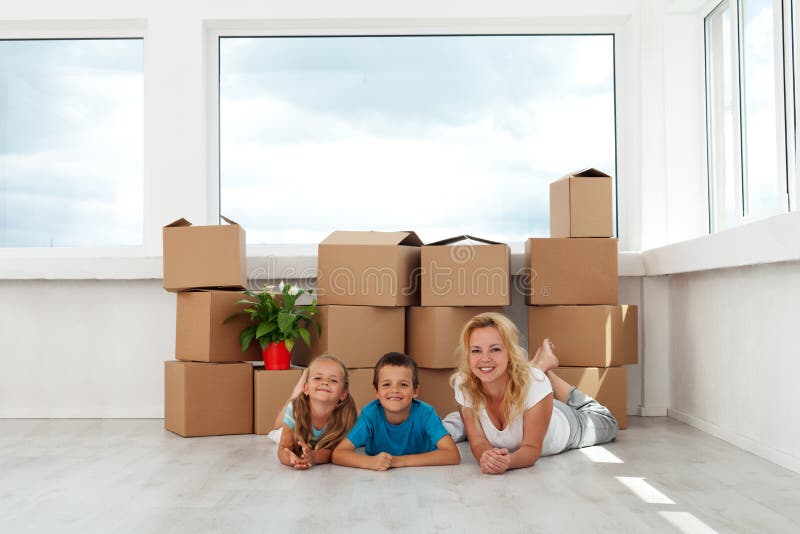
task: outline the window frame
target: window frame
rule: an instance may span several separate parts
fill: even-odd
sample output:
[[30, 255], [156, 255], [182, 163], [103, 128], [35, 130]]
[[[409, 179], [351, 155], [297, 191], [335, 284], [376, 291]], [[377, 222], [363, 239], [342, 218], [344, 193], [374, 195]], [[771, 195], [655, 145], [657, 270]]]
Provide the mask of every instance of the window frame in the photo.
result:
[[[773, 25], [781, 46], [780, 62], [776, 57], [774, 86], [779, 92], [776, 99], [775, 123], [784, 134], [777, 139], [779, 145], [778, 170], [786, 179], [774, 178], [784, 184], [784, 206], [782, 210], [766, 215], [752, 215], [749, 204], [749, 185], [746, 159], [747, 149], [746, 117], [744, 91], [744, 36], [740, 3], [747, 0], [721, 0], [712, 6], [703, 17], [704, 47], [704, 93], [706, 140], [706, 166], [708, 198], [708, 233], [712, 234], [766, 218], [791, 212], [795, 207], [796, 201], [792, 185], [796, 183], [799, 153], [795, 131], [796, 122], [794, 95], [794, 78], [799, 74], [791, 61], [794, 56], [792, 46], [787, 46], [787, 35], [793, 36], [792, 0], [773, 0], [773, 9], [780, 9], [780, 22]], [[737, 217], [731, 221], [726, 221], [717, 211], [717, 179], [714, 174], [714, 124], [711, 86], [712, 72], [711, 65], [713, 61], [729, 61], [733, 64], [731, 84], [733, 91], [732, 106], [734, 110], [733, 133], [734, 167], [736, 176], [722, 178], [732, 187], [736, 184], [735, 196]], [[713, 49], [711, 45], [709, 27], [710, 20], [726, 7], [730, 9], [732, 58], [712, 58]]]

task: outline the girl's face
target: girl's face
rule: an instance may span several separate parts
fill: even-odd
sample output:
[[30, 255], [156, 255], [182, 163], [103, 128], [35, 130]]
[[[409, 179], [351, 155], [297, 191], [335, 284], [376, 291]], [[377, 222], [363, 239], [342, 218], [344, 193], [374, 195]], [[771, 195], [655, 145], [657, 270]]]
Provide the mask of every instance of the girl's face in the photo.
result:
[[471, 333], [469, 339], [469, 362], [472, 373], [483, 383], [490, 383], [505, 376], [507, 372], [509, 360], [508, 353], [497, 328], [490, 326], [475, 329]]
[[339, 364], [333, 361], [325, 359], [321, 359], [314, 362], [309, 369], [307, 380], [303, 387], [303, 391], [308, 395], [310, 400], [318, 402], [337, 404], [345, 399], [348, 394], [346, 388], [344, 372]]

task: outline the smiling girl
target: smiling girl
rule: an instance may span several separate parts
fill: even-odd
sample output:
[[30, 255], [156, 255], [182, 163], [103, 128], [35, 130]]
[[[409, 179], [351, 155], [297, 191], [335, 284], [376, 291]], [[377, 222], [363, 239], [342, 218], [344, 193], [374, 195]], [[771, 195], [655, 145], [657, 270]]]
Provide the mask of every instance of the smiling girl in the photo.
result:
[[330, 462], [332, 451], [347, 434], [355, 422], [357, 415], [355, 403], [349, 393], [349, 375], [345, 365], [336, 357], [329, 355], [322, 355], [313, 360], [303, 374], [290, 402], [285, 407], [280, 432], [271, 432], [271, 437], [279, 442], [278, 455], [280, 462], [296, 469], [309, 469], [312, 465]]
[[[519, 342], [519, 333], [515, 325], [505, 316], [495, 313], [483, 313], [472, 318], [463, 329], [461, 337], [461, 363], [452, 380], [464, 430], [473, 454], [485, 474], [500, 474], [510, 469], [532, 466], [540, 456], [556, 454], [565, 450], [608, 442], [615, 438], [618, 428], [617, 422], [606, 407], [564, 381], [551, 371], [559, 365], [551, 343], [546, 339], [531, 362]], [[444, 422], [458, 425], [458, 419], [450, 415]], [[459, 434], [457, 427], [450, 434]]]

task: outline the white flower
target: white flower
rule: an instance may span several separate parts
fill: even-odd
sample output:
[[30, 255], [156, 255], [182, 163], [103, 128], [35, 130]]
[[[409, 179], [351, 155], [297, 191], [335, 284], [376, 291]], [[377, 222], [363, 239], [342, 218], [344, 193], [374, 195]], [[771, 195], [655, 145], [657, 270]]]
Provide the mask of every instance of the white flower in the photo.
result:
[[284, 289], [285, 285], [283, 281], [281, 281], [279, 285], [279, 291], [282, 293]]
[[265, 285], [264, 287], [264, 291], [271, 294], [274, 294], [275, 290], [275, 286], [273, 285]]
[[300, 291], [300, 289], [296, 287], [290, 287], [288, 292], [290, 296], [291, 295], [297, 295]]

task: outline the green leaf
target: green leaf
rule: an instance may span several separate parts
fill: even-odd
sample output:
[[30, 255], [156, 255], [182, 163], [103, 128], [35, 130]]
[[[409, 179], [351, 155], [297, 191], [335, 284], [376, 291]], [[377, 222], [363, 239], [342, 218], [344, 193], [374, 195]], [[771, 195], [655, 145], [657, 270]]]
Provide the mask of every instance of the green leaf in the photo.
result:
[[259, 339], [268, 334], [274, 330], [276, 325], [273, 323], [266, 322], [262, 322], [257, 325], [257, 329], [255, 335]]
[[281, 332], [286, 334], [290, 333], [296, 321], [296, 318], [293, 313], [289, 312], [281, 311], [278, 315], [278, 326]]
[[295, 343], [295, 339], [286, 339], [285, 342], [286, 347], [289, 352], [291, 352], [293, 349]]
[[301, 327], [298, 329], [298, 333], [305, 343], [307, 347], [311, 346], [310, 334], [307, 329]]
[[249, 347], [252, 341], [256, 334], [256, 325], [253, 325], [243, 330], [240, 334], [240, 340], [242, 348], [242, 352], [245, 352]]

